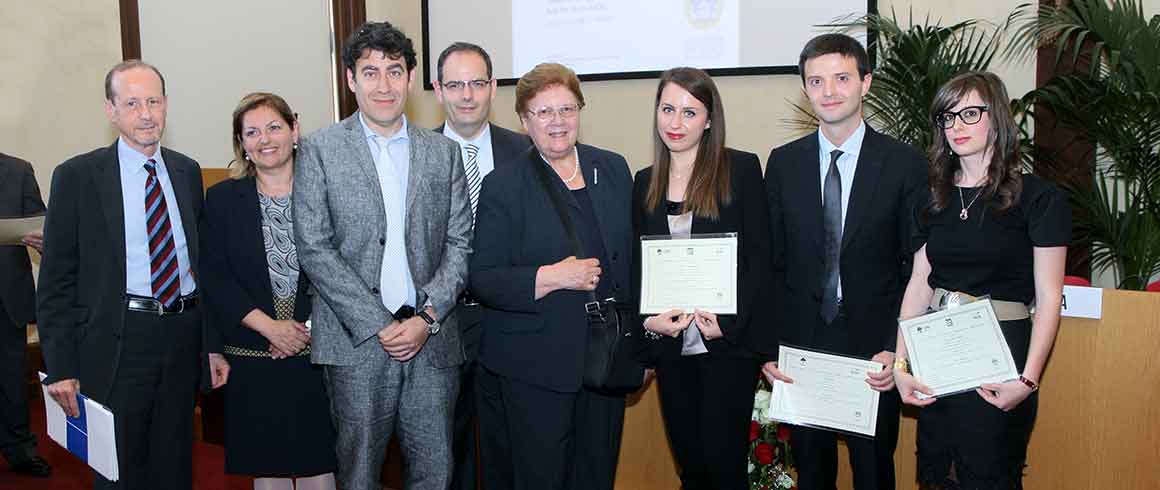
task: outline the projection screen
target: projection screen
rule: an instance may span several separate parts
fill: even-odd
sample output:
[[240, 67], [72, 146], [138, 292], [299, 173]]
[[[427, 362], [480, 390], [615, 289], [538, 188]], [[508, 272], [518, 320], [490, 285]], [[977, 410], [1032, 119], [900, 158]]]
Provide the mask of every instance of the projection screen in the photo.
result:
[[[493, 59], [494, 75], [502, 85], [510, 84], [540, 62], [551, 61], [565, 64], [577, 72], [583, 80], [650, 78], [673, 66], [692, 66], [708, 69], [712, 75], [736, 75], [797, 73], [797, 58], [803, 44], [817, 34], [834, 30], [820, 25], [853, 21], [876, 9], [876, 0], [424, 0], [422, 6], [425, 71], [424, 84], [430, 90], [439, 53], [454, 41], [466, 41], [481, 45]], [[857, 30], [851, 33], [866, 44], [866, 33]]]

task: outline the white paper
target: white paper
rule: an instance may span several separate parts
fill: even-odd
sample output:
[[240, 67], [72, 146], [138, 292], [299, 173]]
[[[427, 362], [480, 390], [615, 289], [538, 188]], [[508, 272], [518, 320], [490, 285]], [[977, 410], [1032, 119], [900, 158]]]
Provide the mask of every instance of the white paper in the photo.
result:
[[718, 314], [737, 314], [737, 266], [738, 240], [736, 234], [699, 238], [674, 239], [662, 238], [641, 240], [642, 261], [641, 294], [641, 314], [657, 314], [676, 309], [691, 313], [695, 308]]
[[32, 232], [42, 230], [44, 223], [44, 215], [39, 216], [12, 218], [0, 218], [0, 245], [22, 245], [22, 241], [23, 237]]
[[[87, 433], [87, 464], [109, 481], [119, 481], [119, 467], [116, 448], [115, 427], [114, 415], [109, 409], [81, 394], [78, 398], [85, 406], [85, 413]], [[68, 450], [67, 435], [69, 423], [61, 406], [49, 395], [47, 386], [42, 384], [42, 392], [45, 406], [47, 431], [50, 439]], [[39, 375], [42, 382], [47, 377], [42, 371]]]
[[1065, 285], [1063, 289], [1063, 298], [1061, 306], [1061, 315], [1068, 317], [1098, 319], [1102, 317], [1102, 288]]
[[779, 349], [778, 364], [779, 370], [794, 380], [791, 385], [775, 379], [772, 389], [769, 414], [772, 419], [793, 424], [859, 434], [874, 437], [876, 429], [876, 420], [880, 393], [872, 389], [865, 381], [869, 373], [881, 371], [884, 366], [879, 362], [794, 348], [781, 345]]
[[1019, 374], [989, 299], [981, 299], [964, 305], [955, 306], [900, 322], [913, 375], [937, 396], [949, 395], [974, 389], [985, 383], [999, 383], [1018, 378]]

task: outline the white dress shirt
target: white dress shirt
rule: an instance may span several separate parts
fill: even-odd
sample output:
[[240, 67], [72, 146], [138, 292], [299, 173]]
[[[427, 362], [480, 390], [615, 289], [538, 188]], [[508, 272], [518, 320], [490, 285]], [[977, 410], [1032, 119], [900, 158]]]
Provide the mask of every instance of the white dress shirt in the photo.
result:
[[486, 177], [494, 168], [494, 158], [490, 133], [490, 123], [485, 123], [481, 132], [474, 138], [469, 140], [458, 134], [450, 124], [445, 124], [443, 134], [460, 145], [465, 169], [468, 159], [468, 154], [466, 150], [466, 145], [470, 144], [475, 145], [478, 149], [476, 157], [477, 166], [480, 173], [480, 179]]

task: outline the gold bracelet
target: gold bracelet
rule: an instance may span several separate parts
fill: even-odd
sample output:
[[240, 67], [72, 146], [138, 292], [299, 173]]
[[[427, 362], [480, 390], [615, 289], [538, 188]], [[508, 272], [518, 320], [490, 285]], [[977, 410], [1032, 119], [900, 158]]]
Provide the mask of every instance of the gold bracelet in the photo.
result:
[[900, 370], [906, 373], [910, 373], [909, 361], [905, 358], [900, 357], [896, 358], [893, 364], [893, 368], [896, 370]]

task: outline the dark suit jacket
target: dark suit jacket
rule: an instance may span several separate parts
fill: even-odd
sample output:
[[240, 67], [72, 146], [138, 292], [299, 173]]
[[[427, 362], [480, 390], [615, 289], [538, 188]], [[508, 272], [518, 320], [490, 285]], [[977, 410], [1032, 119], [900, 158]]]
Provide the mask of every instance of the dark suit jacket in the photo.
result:
[[[883, 350], [894, 351], [899, 305], [909, 271], [908, 247], [911, 205], [926, 183], [927, 165], [925, 158], [915, 149], [867, 127], [850, 194], [843, 230], [840, 263], [843, 307], [851, 333], [846, 354], [869, 357]], [[775, 280], [781, 314], [781, 342], [806, 347], [817, 347], [815, 335], [823, 322], [820, 317], [823, 269], [823, 230], [821, 184], [818, 136], [815, 132], [772, 151], [766, 169], [765, 183], [770, 212]]]
[[[525, 152], [533, 143], [527, 135], [515, 132], [489, 122], [493, 159], [496, 168], [522, 158]], [[445, 130], [445, 123], [434, 130], [443, 134]]]
[[[492, 123], [488, 123], [490, 127], [490, 136], [494, 169], [517, 164], [523, 161], [528, 148], [532, 145], [530, 138], [526, 135], [512, 131]], [[465, 359], [470, 362], [477, 359], [481, 336], [482, 311], [480, 307], [470, 308], [456, 307], [456, 313], [459, 324], [461, 344], [463, 348]], [[438, 133], [444, 133], [446, 125], [442, 125], [435, 129]]]
[[[545, 165], [537, 150], [532, 146], [519, 163], [497, 168], [484, 179], [476, 220], [477, 225], [469, 276], [471, 289], [485, 307], [480, 363], [498, 374], [557, 391], [576, 392], [581, 387], [586, 339], [586, 320], [583, 306], [590, 296], [586, 292], [559, 290], [534, 300], [536, 275], [540, 266], [552, 264], [572, 255], [572, 245], [549, 196], [538, 179], [535, 165]], [[609, 263], [602, 264], [602, 281], [611, 281], [618, 301], [631, 300], [628, 290], [632, 235], [630, 217], [632, 182], [627, 163], [621, 155], [580, 143], [578, 147], [580, 164], [599, 225]], [[560, 181], [556, 183], [563, 194], [566, 206], [580, 206]]]
[[[45, 227], [45, 248], [40, 273], [37, 314], [40, 337], [49, 383], [71, 378], [80, 379], [85, 394], [99, 401], [107, 399], [120, 361], [121, 336], [126, 312], [126, 297], [124, 217], [117, 145], [115, 141], [111, 146], [74, 157], [59, 165], [54, 172]], [[195, 271], [198, 263], [198, 219], [202, 206], [202, 179], [199, 164], [180, 153], [162, 147], [161, 152], [170, 178], [187, 241], [191, 268]]]
[[[25, 246], [0, 246], [0, 288], [0, 303], [14, 325], [22, 329], [35, 320], [35, 294], [30, 259]], [[0, 217], [20, 217], [36, 215], [44, 212], [45, 208], [31, 164], [26, 161], [0, 153]]]
[[[203, 312], [206, 317], [208, 351], [220, 352], [222, 344], [264, 351], [269, 349], [269, 341], [255, 331], [241, 324], [241, 319], [256, 307], [274, 319], [275, 313], [255, 178], [251, 176], [239, 180], [229, 179], [212, 186], [207, 192], [200, 222], [200, 288], [207, 307]], [[304, 323], [310, 316], [311, 306], [308, 291], [309, 283], [305, 273], [299, 273], [293, 318]]]
[[[755, 154], [729, 149], [731, 172], [730, 186], [732, 199], [728, 204], [720, 203], [720, 218], [715, 220], [694, 216], [691, 233], [697, 234], [738, 232], [738, 315], [718, 315], [718, 322], [725, 337], [704, 342], [711, 356], [750, 357], [775, 355], [777, 340], [771, 298], [772, 269], [770, 261], [770, 239], [768, 210], [761, 182], [762, 177], [759, 160]], [[665, 209], [649, 210], [645, 208], [653, 166], [637, 172], [633, 190], [633, 220], [634, 238], [631, 292], [639, 299], [641, 283], [641, 272], [639, 238], [646, 235], [666, 235], [670, 233]], [[675, 358], [680, 356], [682, 338], [665, 338], [648, 341], [649, 362], [654, 362], [660, 358]]]

